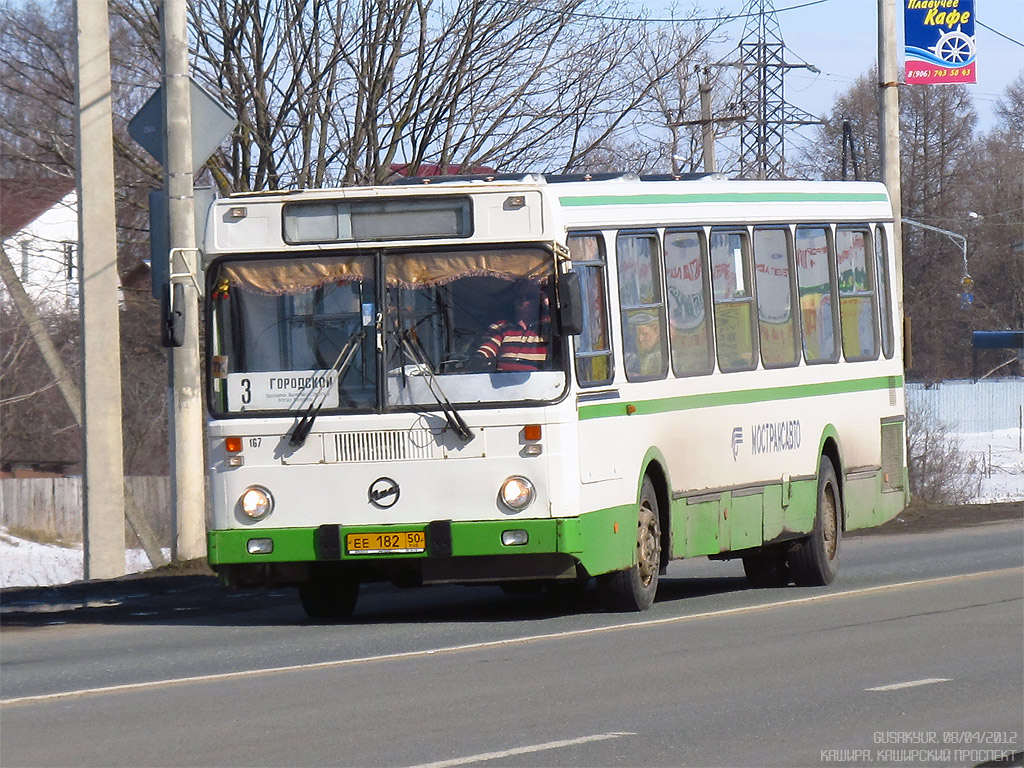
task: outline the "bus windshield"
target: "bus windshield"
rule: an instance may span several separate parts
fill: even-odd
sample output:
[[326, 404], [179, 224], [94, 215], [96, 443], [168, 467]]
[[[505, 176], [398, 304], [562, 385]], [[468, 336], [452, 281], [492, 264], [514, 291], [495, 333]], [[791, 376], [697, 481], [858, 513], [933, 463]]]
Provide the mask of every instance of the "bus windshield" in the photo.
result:
[[313, 406], [326, 413], [440, 408], [444, 400], [456, 405], [535, 403], [559, 399], [567, 384], [564, 345], [551, 318], [555, 257], [542, 248], [519, 247], [494, 249], [366, 252], [282, 258], [222, 260], [210, 271], [210, 353], [211, 407], [216, 414], [296, 412]]

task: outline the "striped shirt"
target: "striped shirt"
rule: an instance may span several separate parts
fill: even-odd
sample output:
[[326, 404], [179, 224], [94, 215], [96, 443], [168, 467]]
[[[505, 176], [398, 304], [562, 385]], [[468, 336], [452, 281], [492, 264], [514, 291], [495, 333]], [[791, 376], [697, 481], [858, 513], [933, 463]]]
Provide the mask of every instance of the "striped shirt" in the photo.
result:
[[503, 321], [491, 325], [488, 329], [486, 338], [475, 353], [480, 356], [489, 364], [494, 361], [494, 370], [507, 372], [540, 370], [547, 359], [547, 341], [538, 331], [528, 327], [522, 322], [512, 323]]

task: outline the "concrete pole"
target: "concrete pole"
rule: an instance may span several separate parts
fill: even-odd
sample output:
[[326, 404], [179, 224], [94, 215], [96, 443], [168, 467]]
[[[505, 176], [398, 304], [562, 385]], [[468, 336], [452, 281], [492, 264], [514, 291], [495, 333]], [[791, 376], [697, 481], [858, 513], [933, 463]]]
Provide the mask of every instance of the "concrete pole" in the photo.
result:
[[86, 579], [114, 578], [125, 574], [125, 531], [118, 289], [119, 285], [116, 247], [110, 69], [107, 1], [77, 0], [75, 7], [77, 34], [76, 125], [78, 152], [77, 185], [79, 209], [79, 268], [83, 366], [84, 504], [84, 574]]
[[879, 132], [881, 148], [881, 163], [883, 179], [891, 197], [894, 214], [894, 246], [896, 261], [895, 281], [899, 313], [899, 317], [903, 319], [902, 217], [901, 194], [900, 143], [898, 87], [899, 79], [896, 33], [895, 0], [878, 0], [878, 56], [879, 78]]
[[[173, 560], [189, 560], [205, 556], [205, 493], [201, 381], [198, 328], [198, 292], [192, 280], [178, 278], [184, 288], [184, 345], [170, 350], [170, 387], [169, 410], [171, 445], [172, 501], [174, 512]], [[192, 272], [199, 280], [195, 243], [190, 87], [186, 16], [187, 0], [166, 0], [163, 4], [163, 36], [166, 149], [165, 163], [172, 273]]]

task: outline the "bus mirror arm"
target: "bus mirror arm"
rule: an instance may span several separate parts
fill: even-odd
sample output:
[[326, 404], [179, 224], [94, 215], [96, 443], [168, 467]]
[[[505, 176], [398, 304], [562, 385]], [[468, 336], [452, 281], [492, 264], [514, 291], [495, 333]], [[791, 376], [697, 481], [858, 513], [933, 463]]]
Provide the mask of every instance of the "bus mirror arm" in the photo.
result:
[[579, 273], [572, 271], [560, 274], [558, 300], [558, 319], [561, 332], [567, 335], [577, 335], [583, 332], [583, 306], [582, 291]]

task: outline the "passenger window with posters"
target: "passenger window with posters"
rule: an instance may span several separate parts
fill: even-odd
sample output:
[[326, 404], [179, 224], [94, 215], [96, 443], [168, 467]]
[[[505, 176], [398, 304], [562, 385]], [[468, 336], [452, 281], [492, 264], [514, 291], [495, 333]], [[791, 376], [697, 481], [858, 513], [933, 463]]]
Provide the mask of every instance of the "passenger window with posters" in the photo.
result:
[[706, 241], [702, 230], [690, 231], [668, 231], [665, 236], [665, 262], [669, 328], [673, 369], [676, 377], [710, 373], [714, 369], [713, 347], [708, 312], [708, 273], [706, 267]]
[[720, 369], [725, 372], [748, 370], [756, 367], [756, 353], [754, 329], [754, 318], [749, 271], [749, 239], [745, 230], [729, 230], [713, 229], [711, 233], [710, 254], [715, 310], [715, 328], [717, 355]]
[[661, 293], [658, 240], [654, 233], [620, 234], [616, 241], [625, 371], [628, 380], [648, 380], [666, 376], [668, 360], [664, 318], [665, 309]]
[[575, 363], [577, 379], [581, 386], [591, 386], [610, 382], [613, 376], [611, 345], [605, 287], [605, 268], [606, 262], [601, 237], [595, 234], [569, 236], [568, 244], [574, 271], [579, 275], [583, 305], [583, 330], [574, 338], [575, 350]]
[[843, 355], [850, 361], [873, 360], [878, 356], [878, 335], [875, 305], [875, 299], [869, 267], [871, 260], [869, 256], [870, 233], [862, 229], [839, 228], [836, 233], [837, 268], [840, 297], [840, 317]]
[[764, 367], [782, 367], [796, 364], [798, 357], [793, 309], [793, 294], [791, 262], [791, 253], [788, 230], [781, 228], [757, 228], [754, 233], [754, 250], [761, 358]]
[[832, 270], [830, 266], [828, 229], [824, 227], [797, 227], [795, 244], [804, 354], [805, 360], [809, 363], [834, 362], [838, 360], [838, 348], [835, 332], [835, 304], [832, 286]]

